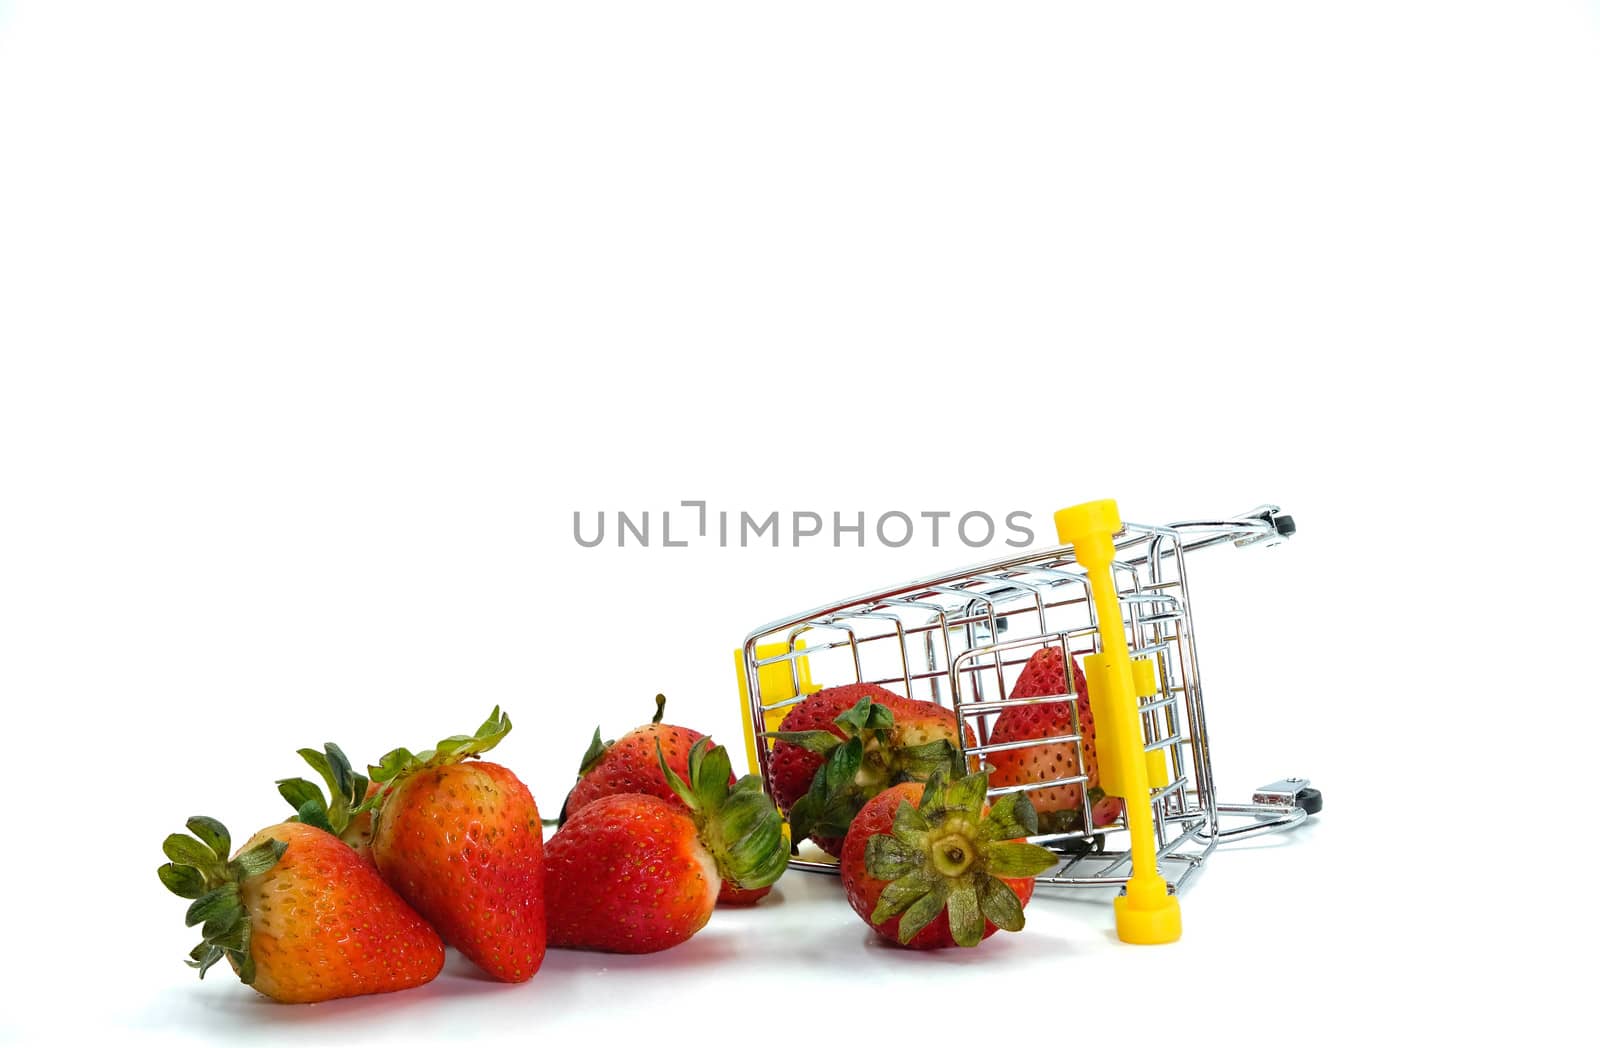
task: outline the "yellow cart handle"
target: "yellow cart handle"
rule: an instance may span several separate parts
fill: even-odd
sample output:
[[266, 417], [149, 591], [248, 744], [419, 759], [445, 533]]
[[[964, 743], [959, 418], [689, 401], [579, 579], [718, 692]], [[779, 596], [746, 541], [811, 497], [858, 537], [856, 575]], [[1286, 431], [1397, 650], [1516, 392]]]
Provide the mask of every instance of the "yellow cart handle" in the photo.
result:
[[1133, 867], [1123, 893], [1114, 901], [1118, 937], [1126, 943], [1157, 944], [1174, 942], [1182, 935], [1179, 902], [1160, 873], [1157, 861], [1150, 791], [1150, 764], [1144, 751], [1133, 666], [1126, 642], [1125, 625], [1110, 567], [1115, 554], [1114, 535], [1122, 530], [1118, 508], [1114, 500], [1100, 500], [1062, 509], [1054, 517], [1060, 543], [1073, 546], [1077, 562], [1088, 574], [1102, 652], [1083, 659], [1091, 697], [1099, 699], [1095, 713], [1097, 725], [1106, 722], [1098, 734], [1098, 754], [1102, 772], [1102, 785], [1108, 792], [1125, 798]]

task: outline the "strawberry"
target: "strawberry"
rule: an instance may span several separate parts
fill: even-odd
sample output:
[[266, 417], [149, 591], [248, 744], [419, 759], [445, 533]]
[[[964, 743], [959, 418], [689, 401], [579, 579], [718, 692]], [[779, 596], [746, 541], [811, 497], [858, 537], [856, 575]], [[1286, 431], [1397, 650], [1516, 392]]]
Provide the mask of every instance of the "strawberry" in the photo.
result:
[[[990, 733], [991, 744], [1082, 733], [1083, 769], [1080, 773], [1079, 745], [1068, 742], [992, 752], [986, 758], [993, 767], [992, 780], [996, 787], [1030, 784], [1085, 774], [1094, 827], [1110, 826], [1122, 814], [1123, 800], [1105, 795], [1100, 786], [1095, 726], [1086, 680], [1076, 660], [1072, 662], [1074, 700], [1007, 708], [997, 718]], [[1030, 791], [1042, 833], [1068, 833], [1084, 830], [1083, 784], [1071, 784]], [[1034, 653], [1011, 691], [1010, 698], [1066, 695], [1067, 688], [1062, 649], [1053, 644]], [[1073, 706], [1077, 708], [1078, 728], [1073, 725]]]
[[661, 774], [675, 792], [675, 802], [644, 794], [616, 794], [598, 799], [573, 813], [547, 844], [547, 909], [550, 946], [627, 953], [649, 953], [684, 943], [707, 923], [724, 880], [740, 890], [760, 889], [774, 882], [788, 865], [780, 816], [753, 775], [728, 785], [731, 763], [726, 750], [702, 738], [690, 749], [687, 782], [668, 767], [664, 751], [657, 751]]
[[362, 809], [362, 803], [378, 790], [378, 785], [354, 770], [340, 747], [329, 741], [322, 753], [309, 748], [298, 749], [299, 755], [319, 773], [328, 790], [326, 799], [320, 787], [302, 778], [278, 780], [279, 793], [298, 813], [288, 821], [312, 825], [334, 834], [351, 846], [361, 857], [370, 861], [372, 812]]
[[[889, 786], [908, 781], [924, 781], [935, 771], [958, 774], [965, 770], [957, 748], [961, 729], [953, 712], [934, 703], [908, 699], [875, 685], [861, 684], [826, 689], [811, 694], [790, 710], [774, 737], [771, 766], [774, 798], [788, 817], [795, 842], [808, 837], [836, 857], [850, 823], [863, 804]], [[968, 744], [974, 742], [970, 729], [964, 729]]]
[[170, 861], [156, 871], [164, 885], [177, 896], [194, 900], [187, 913], [187, 925], [202, 924], [202, 941], [191, 953], [188, 963], [203, 975], [216, 962], [226, 957], [244, 983], [277, 1001], [303, 1003], [404, 989], [429, 983], [442, 969], [445, 951], [438, 935], [382, 879], [374, 868], [337, 837], [307, 823], [282, 823], [259, 831], [229, 860], [229, 831], [215, 819], [197, 815], [186, 823], [193, 835], [171, 834], [162, 847]]
[[771, 889], [770, 885], [755, 889], [739, 889], [724, 881], [718, 894], [717, 905], [739, 907], [753, 906], [770, 893]]
[[[675, 802], [679, 799], [662, 773], [656, 750], [659, 742], [668, 767], [681, 777], [688, 776], [688, 758], [691, 747], [705, 735], [693, 729], [662, 723], [666, 699], [659, 693], [656, 697], [656, 712], [650, 723], [639, 727], [612, 741], [603, 741], [598, 727], [580, 765], [577, 782], [568, 795], [561, 814], [561, 823], [593, 801], [615, 794], [644, 794]], [[730, 771], [729, 785], [734, 781]]]
[[781, 810], [787, 813], [809, 790], [817, 770], [824, 764], [824, 757], [818, 750], [806, 747], [801, 740], [791, 741], [783, 735], [824, 730], [843, 740], [846, 736], [845, 729], [835, 724], [836, 719], [866, 697], [886, 706], [904, 698], [877, 685], [860, 684], [823, 689], [807, 696], [787, 712], [778, 733], [768, 735], [774, 739], [770, 763], [774, 799]]
[[926, 784], [906, 783], [888, 788], [866, 804], [849, 827], [840, 858], [840, 871], [849, 904], [882, 937], [917, 950], [976, 945], [999, 929], [1018, 932], [1024, 925], [1023, 909], [1031, 897], [1034, 877], [1059, 861], [1049, 850], [1014, 839], [1034, 834], [1038, 828], [1025, 793], [1008, 794], [984, 811], [987, 775], [979, 772], [947, 784], [937, 772]]
[[[559, 819], [560, 825], [582, 808], [603, 797], [619, 794], [646, 794], [677, 804], [682, 803], [664, 775], [656, 752], [659, 743], [667, 766], [681, 778], [687, 778], [689, 754], [693, 745], [706, 736], [690, 728], [662, 723], [666, 700], [664, 695], [656, 694], [656, 712], [650, 723], [639, 727], [612, 741], [603, 741], [598, 727], [580, 765], [577, 783], [568, 794]], [[751, 905], [770, 892], [770, 886], [744, 892], [724, 882], [718, 901], [730, 905]], [[731, 788], [735, 780], [731, 770], [727, 781]]]
[[496, 708], [474, 736], [454, 736], [416, 755], [402, 748], [391, 752], [369, 771], [381, 788], [367, 804], [375, 810], [371, 854], [382, 877], [441, 933], [443, 939], [492, 976], [508, 983], [530, 979], [541, 966], [545, 949], [544, 870], [542, 826], [536, 804], [527, 787], [505, 766], [486, 762], [462, 763], [492, 748], [510, 731], [512, 722]]

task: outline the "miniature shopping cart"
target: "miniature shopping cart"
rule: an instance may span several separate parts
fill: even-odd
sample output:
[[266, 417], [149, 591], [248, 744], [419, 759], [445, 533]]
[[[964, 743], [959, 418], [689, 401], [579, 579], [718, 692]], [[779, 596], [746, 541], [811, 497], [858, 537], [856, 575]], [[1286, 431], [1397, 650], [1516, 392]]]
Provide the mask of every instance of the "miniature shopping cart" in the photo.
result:
[[[1038, 740], [990, 744], [993, 721], [1007, 706], [1074, 699], [1071, 672], [1063, 695], [1012, 699], [1011, 688], [1032, 654], [1056, 645], [1082, 664], [1095, 719], [1101, 784], [1109, 794], [1130, 799], [1113, 825], [1095, 825], [1089, 788], [1078, 789], [1084, 809], [1076, 830], [1029, 838], [1059, 853], [1062, 862], [1035, 883], [1067, 887], [1121, 887], [1116, 909], [1119, 934], [1129, 942], [1168, 942], [1179, 936], [1177, 895], [1220, 843], [1295, 827], [1321, 808], [1321, 797], [1305, 779], [1285, 778], [1257, 790], [1249, 803], [1221, 803], [1215, 792], [1185, 558], [1197, 550], [1222, 544], [1271, 546], [1294, 534], [1293, 519], [1274, 506], [1262, 506], [1240, 517], [1151, 526], [1121, 523], [1115, 503], [1104, 501], [1064, 509], [1055, 516], [1061, 545], [889, 588], [774, 622], [749, 634], [737, 655], [753, 767], [770, 783], [771, 738], [789, 707], [823, 686], [866, 682], [949, 707], [972, 728], [976, 744], [963, 744], [963, 756], [979, 760], [999, 748], [1066, 743], [1079, 747], [1076, 770], [1085, 770], [1076, 701], [1071, 701], [1073, 733]], [[1081, 775], [992, 789], [989, 796], [1088, 782]], [[832, 871], [833, 863], [796, 858], [795, 868]], [[1148, 806], [1131, 802], [1147, 794]]]

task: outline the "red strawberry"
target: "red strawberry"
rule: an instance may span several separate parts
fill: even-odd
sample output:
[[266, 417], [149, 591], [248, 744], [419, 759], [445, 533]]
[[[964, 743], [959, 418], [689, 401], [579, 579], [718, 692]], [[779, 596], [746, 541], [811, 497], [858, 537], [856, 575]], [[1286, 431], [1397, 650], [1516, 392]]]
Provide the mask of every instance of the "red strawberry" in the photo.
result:
[[975, 945], [1001, 928], [1016, 932], [1024, 926], [1023, 910], [1032, 895], [1033, 877], [1057, 864], [1058, 858], [1046, 849], [1014, 839], [1037, 832], [1032, 810], [1024, 793], [1007, 794], [985, 812], [986, 774], [977, 773], [946, 784], [938, 774], [926, 784], [906, 783], [891, 787], [868, 802], [851, 825], [841, 854], [840, 871], [849, 904], [880, 936], [916, 950]]
[[549, 842], [546, 848], [548, 939], [549, 946], [627, 953], [655, 952], [685, 942], [706, 924], [714, 907], [721, 882], [713, 859], [699, 841], [691, 818], [669, 802], [642, 794], [622, 794], [602, 798], [571, 817]]
[[378, 785], [354, 770], [340, 747], [329, 741], [322, 753], [309, 748], [298, 749], [300, 756], [318, 772], [327, 787], [327, 798], [319, 787], [303, 778], [292, 778], [278, 781], [279, 793], [298, 813], [288, 821], [314, 825], [341, 838], [364, 859], [371, 862], [372, 813], [362, 807], [364, 801], [378, 791]]
[[771, 889], [770, 885], [755, 889], [737, 889], [727, 882], [722, 883], [716, 905], [739, 907], [753, 906], [770, 893]]
[[678, 798], [661, 772], [656, 747], [658, 740], [669, 767], [682, 778], [688, 776], [688, 751], [705, 735], [692, 729], [663, 723], [665, 696], [657, 694], [656, 713], [649, 724], [638, 727], [614, 741], [602, 742], [599, 727], [595, 732], [593, 740], [580, 765], [577, 783], [568, 794], [561, 817], [562, 823], [591, 802], [606, 796], [629, 793], [644, 794], [675, 802]]
[[550, 946], [628, 953], [655, 952], [687, 941], [707, 923], [724, 880], [743, 890], [769, 886], [786, 869], [787, 857], [780, 817], [755, 776], [745, 776], [730, 789], [727, 780], [731, 766], [726, 750], [701, 739], [690, 751], [688, 785], [659, 758], [663, 776], [676, 793], [677, 803], [642, 794], [617, 794], [597, 800], [572, 814], [546, 846]]
[[[991, 744], [1074, 734], [1072, 711], [1076, 704], [1086, 772], [1080, 772], [1079, 746], [1069, 742], [988, 753], [986, 758], [993, 767], [992, 780], [996, 787], [1028, 784], [1086, 774], [1094, 827], [1112, 825], [1123, 811], [1122, 799], [1105, 795], [1100, 787], [1095, 725], [1086, 680], [1076, 660], [1072, 661], [1074, 700], [1008, 708], [1000, 713], [990, 733]], [[1029, 792], [1043, 833], [1065, 833], [1083, 830], [1083, 786], [1077, 783]], [[1061, 647], [1052, 644], [1036, 652], [1029, 660], [1011, 692], [1010, 698], [1064, 695], [1067, 691]]]
[[186, 824], [195, 835], [172, 834], [162, 848], [171, 861], [157, 869], [161, 880], [174, 894], [194, 900], [187, 914], [188, 925], [202, 924], [203, 940], [187, 962], [203, 975], [216, 962], [226, 957], [243, 982], [277, 1001], [302, 1003], [405, 989], [430, 982], [442, 968], [445, 950], [436, 932], [383, 881], [375, 869], [338, 838], [318, 828], [300, 823], [282, 823], [257, 832], [229, 861], [229, 831], [214, 819], [197, 815]]
[[[682, 802], [663, 774], [657, 752], [658, 742], [668, 767], [681, 778], [687, 779], [689, 755], [692, 746], [706, 736], [689, 728], [662, 723], [666, 698], [659, 693], [656, 697], [656, 712], [650, 723], [636, 728], [615, 741], [603, 742], [598, 726], [592, 742], [580, 765], [578, 781], [568, 795], [559, 820], [562, 824], [584, 807], [604, 797], [620, 794], [642, 794], [656, 797], [681, 806]], [[771, 886], [744, 892], [724, 882], [718, 901], [731, 905], [750, 905], [766, 895]], [[735, 781], [731, 770], [727, 781], [731, 788]]]
[[775, 733], [771, 767], [774, 797], [789, 819], [796, 843], [808, 836], [827, 852], [837, 856], [849, 824], [864, 803], [891, 785], [909, 781], [925, 781], [935, 771], [958, 774], [964, 770], [957, 747], [963, 730], [968, 744], [974, 743], [971, 729], [961, 729], [953, 712], [934, 703], [908, 699], [874, 685], [860, 684], [826, 689], [808, 696], [791, 710]]
[[542, 826], [536, 804], [527, 787], [506, 767], [488, 762], [460, 763], [493, 748], [512, 727], [497, 707], [474, 736], [454, 736], [421, 753], [395, 749], [370, 771], [381, 790], [374, 798], [373, 858], [384, 879], [440, 932], [443, 938], [490, 975], [505, 982], [523, 982], [537, 973], [545, 952], [545, 895]]
[[877, 685], [861, 684], [823, 689], [807, 696], [787, 712], [773, 743], [770, 765], [774, 799], [782, 811], [787, 812], [809, 790], [816, 772], [826, 760], [820, 753], [784, 739], [782, 734], [824, 730], [842, 740], [846, 737], [844, 730], [835, 724], [836, 718], [853, 707], [865, 696], [885, 706], [904, 701], [903, 697]]

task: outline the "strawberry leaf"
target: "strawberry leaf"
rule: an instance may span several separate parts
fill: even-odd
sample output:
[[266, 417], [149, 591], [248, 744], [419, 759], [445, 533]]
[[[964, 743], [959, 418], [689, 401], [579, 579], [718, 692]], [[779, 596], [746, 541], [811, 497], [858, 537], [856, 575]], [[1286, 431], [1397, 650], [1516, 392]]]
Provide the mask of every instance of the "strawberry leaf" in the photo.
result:
[[798, 746], [810, 752], [825, 756], [831, 753], [845, 741], [834, 733], [823, 730], [775, 732], [765, 733], [763, 737]]
[[406, 777], [428, 768], [444, 766], [480, 756], [496, 746], [511, 731], [512, 723], [497, 705], [473, 735], [457, 735], [440, 740], [436, 747], [415, 754], [404, 748], [397, 748], [384, 755], [377, 765], [369, 767], [370, 780], [380, 784], [380, 788], [369, 797], [352, 807], [352, 814], [380, 809], [387, 798]]
[[417, 757], [408, 749], [401, 747], [390, 751], [381, 757], [378, 764], [369, 767], [369, 775], [372, 781], [383, 783], [389, 782], [414, 765], [420, 763]]
[[326, 742], [324, 751], [332, 774], [327, 780], [330, 788], [337, 796], [349, 796], [356, 792], [356, 784], [357, 776], [342, 749], [332, 742]]
[[881, 894], [871, 915], [871, 924], [880, 924], [892, 917], [902, 913], [913, 904], [936, 888], [935, 878], [922, 869], [903, 876], [887, 885]]
[[260, 875], [277, 864], [287, 850], [287, 843], [275, 838], [271, 838], [241, 853], [230, 865], [230, 871], [236, 874], [240, 879]]
[[174, 834], [167, 836], [163, 843], [163, 852], [174, 863], [194, 867], [204, 872], [210, 867], [218, 866], [220, 860], [214, 851], [194, 838], [184, 834]]
[[[729, 793], [729, 781], [732, 777], [731, 759], [726, 749], [719, 745], [703, 751], [693, 763], [691, 771], [691, 781], [701, 805], [709, 810], [714, 810], [722, 805]], [[700, 750], [703, 744], [709, 744], [709, 738], [701, 738], [691, 750], [691, 761], [696, 757], [694, 750]]]
[[[769, 797], [758, 789], [747, 788], [730, 792], [707, 823], [703, 836], [724, 880], [737, 888], [752, 889], [764, 887], [776, 881], [787, 868], [788, 852], [782, 833], [782, 820]], [[747, 777], [759, 784], [759, 778]]]
[[233, 907], [222, 911], [207, 920], [202, 927], [202, 942], [222, 945], [222, 939], [236, 939], [245, 917], [243, 907], [237, 904]]
[[869, 875], [879, 880], [893, 881], [921, 870], [924, 864], [924, 851], [919, 847], [910, 846], [890, 835], [879, 834], [868, 840], [865, 852], [865, 864]]
[[982, 827], [984, 838], [988, 840], [1003, 840], [1036, 835], [1039, 829], [1036, 812], [1025, 791], [1004, 795], [992, 806]]
[[[698, 811], [698, 802], [692, 786], [684, 781], [668, 764], [659, 738], [656, 738], [655, 745], [659, 768], [668, 785], [691, 813]], [[693, 775], [694, 754], [691, 750], [691, 778]]]
[[163, 884], [172, 892], [180, 897], [193, 900], [198, 898], [207, 891], [205, 879], [199, 870], [192, 866], [168, 863], [158, 867], [157, 873]]
[[314, 784], [303, 778], [292, 778], [277, 781], [279, 795], [297, 811], [308, 802], [315, 801], [319, 806], [326, 807], [321, 790]]
[[327, 808], [322, 798], [318, 796], [304, 802], [291, 820], [316, 827], [330, 833], [335, 833]]
[[219, 820], [206, 816], [194, 816], [186, 821], [186, 827], [203, 843], [210, 848], [217, 859], [226, 861], [231, 849], [230, 836], [226, 828]]
[[763, 792], [763, 785], [760, 776], [751, 774], [738, 779], [730, 791], [730, 795], [739, 792]]
[[967, 878], [952, 887], [948, 895], [946, 906], [951, 934], [957, 945], [968, 947], [976, 946], [983, 937], [984, 919], [980, 909], [977, 893], [971, 878]]
[[193, 902], [186, 912], [185, 919], [186, 926], [193, 926], [210, 920], [220, 914], [227, 912], [243, 913], [239, 902], [237, 884], [229, 883], [206, 892]]
[[462, 759], [478, 756], [496, 746], [513, 727], [508, 717], [497, 706], [473, 735], [455, 735], [441, 740], [434, 749], [418, 755], [428, 766], [456, 762]]
[[225, 951], [218, 946], [203, 943], [195, 947], [186, 963], [199, 970], [199, 976], [203, 979], [207, 971], [225, 956]]
[[578, 776], [580, 780], [590, 773], [600, 762], [613, 744], [614, 740], [603, 742], [600, 729], [597, 725], [592, 740], [581, 761]]
[[835, 750], [821, 769], [823, 786], [829, 796], [836, 794], [852, 783], [860, 768], [863, 756], [863, 744], [859, 738], [854, 738]]
[[226, 951], [243, 951], [248, 945], [250, 924], [248, 920], [238, 920], [231, 927], [219, 931], [215, 935], [208, 933], [204, 936], [203, 945], [219, 947]]
[[296, 751], [319, 775], [322, 779], [332, 787], [336, 785], [334, 769], [327, 756], [323, 753], [310, 748], [301, 748]]
[[929, 777], [924, 785], [924, 789], [918, 805], [919, 810], [932, 816], [937, 815], [941, 816], [946, 806], [946, 780], [944, 774], [937, 771]]
[[948, 777], [959, 777], [965, 770], [958, 750], [947, 740], [941, 739], [933, 742], [901, 749], [897, 760], [898, 778], [902, 781], [926, 781], [934, 772], [942, 772]]
[[1003, 930], [1013, 932], [1020, 931], [1024, 925], [1024, 917], [1021, 903], [1014, 890], [1001, 878], [980, 874], [976, 879], [978, 905], [985, 918]]
[[1003, 841], [988, 844], [983, 850], [988, 872], [996, 876], [1015, 878], [1033, 877], [1050, 869], [1059, 862], [1059, 857], [1041, 846], [1019, 842]]
[[256, 966], [254, 958], [249, 946], [251, 931], [247, 924], [244, 932], [243, 941], [244, 945], [237, 951], [230, 951], [230, 954], [238, 965], [238, 974], [241, 981], [248, 986], [254, 983], [256, 972]]
[[944, 803], [945, 810], [964, 812], [975, 820], [979, 818], [987, 789], [987, 774], [979, 773], [959, 778], [952, 781], [946, 791]]
[[927, 819], [919, 809], [911, 805], [909, 801], [902, 799], [897, 808], [892, 827], [892, 833], [898, 839], [909, 846], [921, 847], [931, 826]]
[[[688, 774], [688, 779], [692, 787], [700, 778], [700, 768], [705, 756], [707, 749], [711, 744], [708, 738], [703, 737], [693, 744], [686, 759], [686, 766]], [[658, 736], [656, 742], [658, 757], [662, 754], [662, 748]]]
[[893, 713], [886, 707], [872, 701], [871, 696], [864, 696], [854, 706], [835, 717], [835, 723], [849, 734], [859, 736], [874, 732], [887, 730], [894, 725]]
[[821, 803], [817, 791], [812, 790], [795, 802], [788, 814], [788, 819], [791, 830], [791, 850], [797, 850], [799, 842], [806, 839], [812, 835], [812, 829], [820, 812]]
[[932, 889], [909, 905], [900, 918], [898, 933], [899, 942], [903, 944], [907, 943], [929, 924], [944, 910], [946, 898], [943, 880], [936, 880]]

